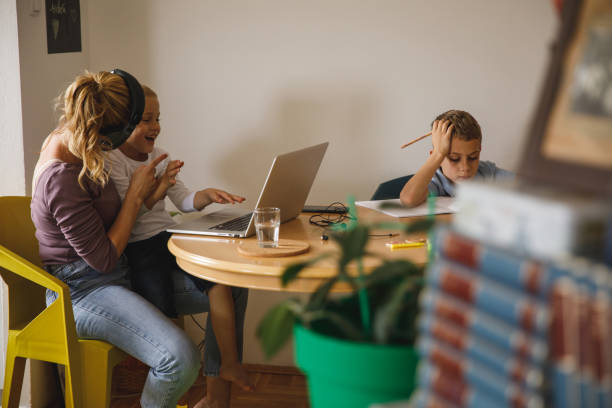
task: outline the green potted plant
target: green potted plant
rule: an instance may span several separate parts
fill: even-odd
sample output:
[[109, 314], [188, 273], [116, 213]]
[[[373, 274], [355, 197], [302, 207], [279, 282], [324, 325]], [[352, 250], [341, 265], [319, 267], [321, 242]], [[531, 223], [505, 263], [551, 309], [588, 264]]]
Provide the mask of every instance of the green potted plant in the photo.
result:
[[[330, 236], [338, 245], [340, 251], [327, 253], [313, 259], [288, 266], [281, 277], [284, 286], [297, 277], [301, 271], [327, 257], [337, 257], [337, 273], [319, 286], [305, 303], [292, 297], [270, 309], [257, 327], [257, 335], [266, 356], [273, 356], [294, 334], [296, 363], [308, 378], [311, 406], [315, 408], [334, 407], [368, 408], [371, 403], [407, 399], [413, 390], [418, 356], [414, 343], [417, 331], [418, 295], [423, 285], [424, 265], [416, 265], [407, 260], [381, 260], [380, 264], [368, 274], [364, 273], [362, 260], [364, 256], [377, 256], [366, 252], [366, 246], [371, 230], [379, 228], [393, 228], [412, 233], [428, 230], [434, 221], [430, 218], [409, 224], [391, 223], [367, 225], [357, 223], [355, 205], [351, 203], [349, 212], [352, 220], [345, 230], [336, 230]], [[331, 288], [340, 281], [349, 283], [354, 290], [345, 296], [330, 296]]]

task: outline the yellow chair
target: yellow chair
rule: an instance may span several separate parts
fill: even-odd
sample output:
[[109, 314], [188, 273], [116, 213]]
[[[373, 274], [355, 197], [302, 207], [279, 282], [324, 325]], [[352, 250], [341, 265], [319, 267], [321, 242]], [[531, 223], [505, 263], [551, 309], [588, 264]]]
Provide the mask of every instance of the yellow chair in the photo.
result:
[[[40, 262], [33, 224], [30, 217], [30, 197], [0, 197], [0, 274], [8, 286], [9, 296], [9, 327], [4, 386], [2, 396], [2, 407], [9, 408], [18, 407], [22, 384], [26, 358], [57, 363], [65, 366], [66, 407], [108, 408], [110, 403], [110, 391], [113, 367], [127, 356], [123, 351], [103, 341], [77, 339], [68, 286], [40, 268]], [[47, 288], [59, 293], [57, 300], [49, 307], [45, 307], [45, 292]]]

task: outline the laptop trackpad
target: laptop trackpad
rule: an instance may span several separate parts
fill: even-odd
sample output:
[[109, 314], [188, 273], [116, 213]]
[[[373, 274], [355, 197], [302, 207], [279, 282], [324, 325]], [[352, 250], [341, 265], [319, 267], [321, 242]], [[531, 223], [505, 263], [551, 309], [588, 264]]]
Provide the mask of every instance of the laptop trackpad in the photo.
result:
[[249, 212], [242, 209], [233, 209], [225, 209], [210, 213], [202, 216], [193, 221], [190, 225], [197, 225], [201, 228], [208, 228], [241, 216]]

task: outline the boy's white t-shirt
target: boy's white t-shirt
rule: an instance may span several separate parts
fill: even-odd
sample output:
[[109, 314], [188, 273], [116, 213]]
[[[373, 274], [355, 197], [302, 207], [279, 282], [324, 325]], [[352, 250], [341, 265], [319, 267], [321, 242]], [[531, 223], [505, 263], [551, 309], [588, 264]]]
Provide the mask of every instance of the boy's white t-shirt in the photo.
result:
[[[122, 202], [128, 189], [131, 178], [137, 168], [150, 162], [161, 155], [167, 153], [165, 150], [155, 147], [146, 161], [137, 161], [128, 157], [118, 149], [107, 152], [105, 166], [109, 172], [122, 200]], [[150, 238], [176, 224], [165, 208], [165, 200], [161, 199], [155, 204], [152, 209], [148, 209], [146, 205], [143, 205], [132, 229], [131, 235], [128, 242], [135, 242]], [[187, 188], [177, 176], [176, 183], [167, 190], [167, 195], [176, 207], [183, 212], [189, 212], [196, 211], [193, 205], [195, 193]], [[168, 164], [171, 160], [169, 156], [156, 166], [156, 177], [162, 175], [165, 171]]]

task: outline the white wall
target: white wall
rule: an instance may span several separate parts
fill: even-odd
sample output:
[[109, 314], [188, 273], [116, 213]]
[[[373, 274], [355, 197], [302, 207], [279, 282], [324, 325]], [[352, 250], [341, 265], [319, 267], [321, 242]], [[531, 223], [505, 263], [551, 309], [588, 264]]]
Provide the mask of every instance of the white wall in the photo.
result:
[[21, 117], [22, 117], [21, 102], [18, 35], [17, 22], [17, 14], [15, 2], [11, 1], [1, 1], [0, 6], [0, 147], [0, 195], [21, 195], [25, 193], [24, 154], [24, 148]]
[[[107, 0], [91, 2], [81, 0], [83, 54], [46, 55], [43, 18], [20, 17], [20, 39], [27, 40], [27, 46], [21, 50], [26, 170], [28, 181], [38, 148], [53, 124], [50, 100], [84, 67], [94, 71], [121, 66], [158, 91], [161, 101], [163, 129], [159, 144], [187, 163], [181, 176], [191, 187], [217, 186], [245, 195], [253, 205], [273, 155], [328, 139], [331, 144], [308, 201], [323, 204], [355, 195], [357, 199], [368, 199], [380, 181], [415, 172], [426, 156], [430, 145], [424, 141], [402, 152], [398, 147], [406, 141], [427, 132], [432, 118], [450, 107], [469, 110], [480, 122], [484, 132], [483, 157], [511, 170], [515, 167], [539, 89], [557, 19], [550, 1], [454, 0], [406, 1], [298, 0], [222, 1]], [[275, 296], [253, 291], [250, 298], [247, 328], [246, 361], [260, 363], [261, 356], [252, 336], [256, 322]], [[289, 354], [277, 361], [291, 362]]]
[[[23, 141], [21, 119], [20, 75], [19, 70], [17, 16], [15, 2], [0, 2], [0, 147], [0, 196], [7, 195], [23, 195], [25, 191], [25, 182], [23, 154]], [[0, 384], [4, 383], [4, 372], [8, 326], [8, 294], [6, 285], [0, 279]]]
[[31, 180], [42, 142], [55, 126], [57, 117], [54, 107], [55, 99], [78, 74], [82, 73], [89, 66], [89, 47], [87, 43], [87, 38], [84, 34], [88, 24], [87, 15], [87, 0], [81, 0], [82, 52], [47, 54], [46, 23], [44, 7], [44, 1], [40, 1], [43, 10], [39, 13], [31, 13], [31, 7], [36, 1], [26, 0], [17, 0], [18, 10], [19, 32], [19, 55], [21, 70], [21, 78], [23, 113], [23, 126], [26, 192], [31, 195]]
[[[31, 193], [31, 180], [34, 167], [42, 141], [55, 125], [55, 116], [53, 110], [53, 100], [68, 83], [88, 66], [88, 45], [83, 41], [83, 53], [47, 54], [44, 1], [24, 0], [0, 1], [0, 67], [0, 147], [0, 195], [23, 195]], [[56, 397], [53, 369], [50, 365], [39, 362], [27, 362], [26, 371], [20, 406], [45, 407]], [[81, 0], [81, 21], [85, 28], [87, 23], [86, 0]], [[5, 323], [7, 306], [3, 301], [2, 308]], [[32, 10], [33, 5], [41, 6], [41, 11], [37, 13]], [[4, 361], [0, 371], [4, 376]], [[6, 335], [6, 324], [2, 335]]]
[[484, 132], [484, 157], [512, 170], [515, 166], [548, 54], [548, 48], [557, 20], [550, 1], [519, 0], [515, 1], [488, 0], [378, 1], [329, 0], [299, 1], [273, 0], [254, 2], [231, 0], [221, 2], [193, 0], [180, 2], [111, 0], [90, 5], [91, 68], [97, 70], [121, 65], [160, 92], [163, 130], [160, 144], [186, 162], [182, 178], [191, 186], [220, 186], [246, 195], [253, 203], [273, 154], [325, 140], [332, 141], [309, 201], [320, 204], [345, 199], [348, 193], [367, 200], [381, 180], [415, 172], [426, 156], [430, 144], [425, 141], [403, 152], [398, 147], [409, 139], [427, 132], [432, 118], [448, 108], [465, 108], [480, 121]]
[[[511, 170], [515, 167], [539, 87], [557, 20], [550, 1], [433, 0], [429, 1], [271, 0], [252, 2], [233, 0], [219, 1], [108, 0], [89, 4], [90, 69], [97, 70], [121, 66], [158, 91], [161, 100], [162, 134], [158, 143], [186, 162], [182, 177], [191, 187], [217, 186], [245, 195], [253, 205], [273, 155], [329, 139], [331, 144], [308, 201], [323, 204], [346, 199], [348, 193], [367, 200], [380, 181], [415, 172], [426, 156], [430, 145], [425, 141], [402, 152], [398, 147], [408, 140], [427, 132], [434, 116], [453, 107], [470, 111], [480, 122], [484, 132], [483, 157]], [[252, 333], [263, 312], [284, 295], [251, 291], [249, 303], [245, 358], [249, 363], [263, 360]], [[290, 349], [273, 362], [291, 364]]]

